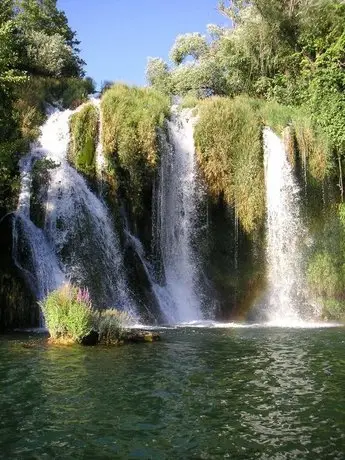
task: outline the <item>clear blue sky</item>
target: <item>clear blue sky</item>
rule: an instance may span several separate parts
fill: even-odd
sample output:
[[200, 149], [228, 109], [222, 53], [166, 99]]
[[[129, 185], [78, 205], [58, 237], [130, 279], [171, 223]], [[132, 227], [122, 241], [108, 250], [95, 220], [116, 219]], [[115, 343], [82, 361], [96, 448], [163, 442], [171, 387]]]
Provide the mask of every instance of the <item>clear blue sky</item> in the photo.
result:
[[81, 42], [82, 57], [87, 63], [86, 72], [100, 84], [101, 81], [108, 80], [124, 81], [128, 83], [141, 85], [145, 84], [145, 69], [148, 56], [158, 56], [167, 59], [170, 48], [177, 34], [189, 32], [204, 32], [208, 23], [226, 24], [226, 20], [217, 10], [217, 0], [65, 0], [57, 0], [58, 7], [66, 12], [71, 28], [76, 31]]

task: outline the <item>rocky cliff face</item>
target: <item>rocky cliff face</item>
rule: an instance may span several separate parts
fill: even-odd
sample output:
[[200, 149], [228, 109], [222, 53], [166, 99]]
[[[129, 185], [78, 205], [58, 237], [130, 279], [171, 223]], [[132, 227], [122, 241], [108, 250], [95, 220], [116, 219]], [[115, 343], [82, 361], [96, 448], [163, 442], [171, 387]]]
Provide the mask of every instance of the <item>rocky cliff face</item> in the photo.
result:
[[9, 215], [2, 220], [0, 227], [0, 330], [4, 330], [24, 327], [37, 327], [39, 323], [39, 311], [38, 306], [30, 289], [23, 277], [21, 271], [14, 263], [12, 256], [12, 224], [13, 216]]

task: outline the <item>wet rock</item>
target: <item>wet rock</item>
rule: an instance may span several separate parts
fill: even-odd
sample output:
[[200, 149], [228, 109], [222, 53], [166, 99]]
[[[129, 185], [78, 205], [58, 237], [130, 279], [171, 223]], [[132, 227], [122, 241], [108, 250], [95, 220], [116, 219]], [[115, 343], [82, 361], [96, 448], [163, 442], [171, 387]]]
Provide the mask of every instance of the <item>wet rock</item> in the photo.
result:
[[[39, 324], [39, 308], [30, 285], [24, 274], [13, 261], [13, 232], [14, 214], [9, 214], [0, 220], [0, 331], [12, 330], [16, 328], [26, 328], [37, 327]], [[22, 245], [22, 256], [26, 257], [25, 247]]]
[[161, 338], [160, 334], [156, 332], [150, 331], [144, 331], [140, 330], [136, 331], [131, 330], [123, 334], [122, 339], [124, 343], [139, 343], [152, 342], [159, 341]]

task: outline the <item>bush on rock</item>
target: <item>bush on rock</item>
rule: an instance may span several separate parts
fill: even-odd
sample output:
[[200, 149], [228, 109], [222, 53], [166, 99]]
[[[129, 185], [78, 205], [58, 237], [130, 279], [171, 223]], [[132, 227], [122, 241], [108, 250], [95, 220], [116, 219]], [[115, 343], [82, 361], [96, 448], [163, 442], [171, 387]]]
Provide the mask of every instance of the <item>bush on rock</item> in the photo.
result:
[[95, 344], [99, 342], [106, 345], [118, 344], [122, 339], [126, 329], [134, 321], [128, 313], [114, 309], [109, 309], [100, 311], [93, 309], [91, 300], [87, 289], [82, 289], [66, 282], [62, 287], [52, 292], [40, 303], [51, 338], [52, 342], [67, 343]]
[[92, 307], [88, 291], [74, 286], [72, 284], [66, 283], [60, 288], [50, 293], [43, 302], [40, 303], [45, 319], [47, 327], [50, 333], [52, 340], [80, 343], [84, 337], [92, 331], [93, 323], [93, 317], [94, 313]]

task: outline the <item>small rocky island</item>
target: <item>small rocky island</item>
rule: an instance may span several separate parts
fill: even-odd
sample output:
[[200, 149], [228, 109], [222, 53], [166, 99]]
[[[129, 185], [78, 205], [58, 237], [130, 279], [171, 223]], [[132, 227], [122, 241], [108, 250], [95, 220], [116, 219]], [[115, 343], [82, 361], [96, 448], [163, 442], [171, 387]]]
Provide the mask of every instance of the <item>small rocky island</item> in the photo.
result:
[[133, 328], [134, 321], [131, 315], [127, 312], [118, 310], [114, 308], [108, 309], [95, 309], [92, 304], [88, 290], [79, 288], [69, 283], [65, 283], [62, 287], [50, 293], [40, 304], [47, 328], [50, 334], [49, 343], [65, 345], [78, 343], [91, 346], [99, 344], [104, 345], [120, 345], [132, 343], [150, 343], [160, 340], [160, 334], [156, 332], [135, 328]]
[[120, 346], [125, 344], [136, 343], [150, 343], [155, 342], [161, 340], [161, 336], [158, 332], [145, 330], [141, 329], [127, 329], [129, 330], [122, 331], [121, 335], [116, 339], [110, 342], [105, 343], [101, 340], [98, 332], [93, 330], [86, 336], [82, 338], [81, 344], [87, 346], [93, 346], [99, 344], [111, 345]]

